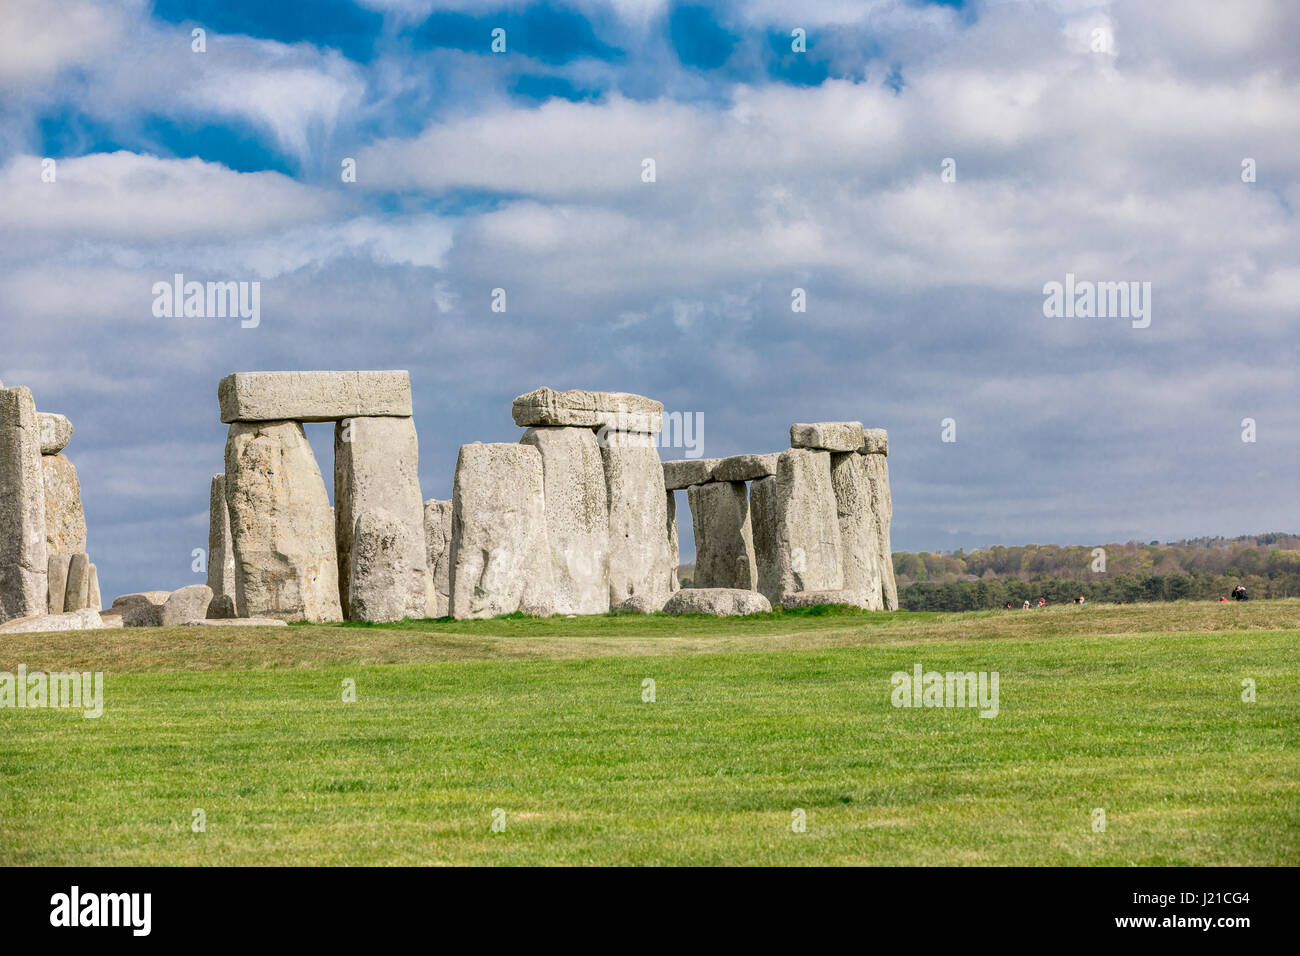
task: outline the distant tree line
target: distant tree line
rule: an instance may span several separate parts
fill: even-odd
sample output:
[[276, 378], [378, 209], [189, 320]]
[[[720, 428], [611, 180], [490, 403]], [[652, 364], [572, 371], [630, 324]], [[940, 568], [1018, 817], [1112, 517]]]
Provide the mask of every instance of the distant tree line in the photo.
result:
[[1234, 538], [1202, 538], [1167, 544], [1131, 542], [1094, 547], [1033, 545], [940, 553], [893, 553], [901, 607], [911, 610], [960, 611], [1003, 607], [1009, 600], [1015, 607], [1044, 598], [1049, 604], [1070, 603], [1082, 595], [1090, 602], [1213, 600], [1230, 595], [1234, 586], [1241, 584], [1254, 599], [1300, 596], [1300, 536], [1281, 533]]

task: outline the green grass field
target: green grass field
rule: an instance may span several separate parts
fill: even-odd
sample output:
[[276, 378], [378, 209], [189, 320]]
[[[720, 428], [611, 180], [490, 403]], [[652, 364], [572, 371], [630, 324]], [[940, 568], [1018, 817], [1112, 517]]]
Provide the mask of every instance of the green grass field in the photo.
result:
[[[69, 711], [0, 709], [0, 864], [1066, 864], [1293, 864], [1300, 860], [1300, 599], [1227, 605], [1182, 603], [959, 614], [775, 614], [739, 620], [623, 616], [264, 629], [139, 629], [0, 638], [0, 670], [102, 670], [106, 676], [106, 711], [97, 721]], [[1000, 713], [983, 720], [974, 709], [901, 709], [890, 705], [890, 675], [920, 662], [926, 670], [999, 671]], [[1256, 681], [1256, 703], [1241, 700], [1245, 677]], [[1093, 808], [1105, 809], [1106, 832], [1093, 830]], [[342, 701], [343, 681], [355, 680], [356, 703]], [[206, 832], [191, 831], [196, 807], [206, 814]], [[806, 832], [791, 829], [796, 808], [806, 815]], [[655, 702], [642, 701], [645, 679], [655, 681]], [[491, 829], [496, 807], [505, 812], [504, 832]]]

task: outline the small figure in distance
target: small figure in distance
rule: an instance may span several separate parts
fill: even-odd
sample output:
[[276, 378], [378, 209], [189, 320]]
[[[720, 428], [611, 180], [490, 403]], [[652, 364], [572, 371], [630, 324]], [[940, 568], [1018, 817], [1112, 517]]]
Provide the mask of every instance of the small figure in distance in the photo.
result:
[[1031, 607], [1030, 602], [1026, 599], [1023, 604], [1023, 608], [1021, 609], [1030, 609]]
[[1228, 602], [1228, 598], [1222, 595], [1219, 599], [1219, 603], [1226, 603]]
[[1044, 609], [1048, 605], [1044, 597], [1040, 597], [1037, 604], [1038, 609]]
[[1009, 601], [1007, 601], [1004, 606], [1007, 610], [1013, 609], [1012, 603]]

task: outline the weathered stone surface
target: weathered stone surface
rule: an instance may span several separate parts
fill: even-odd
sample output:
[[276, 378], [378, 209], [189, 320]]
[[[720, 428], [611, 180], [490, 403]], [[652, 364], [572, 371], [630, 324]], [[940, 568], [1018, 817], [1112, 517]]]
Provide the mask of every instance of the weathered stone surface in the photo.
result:
[[696, 559], [693, 583], [698, 589], [719, 588], [753, 590], [757, 582], [754, 548], [746, 485], [742, 482], [713, 482], [688, 488], [687, 493], [693, 524], [696, 547]]
[[125, 626], [121, 610], [114, 610], [110, 608], [101, 612], [100, 613], [101, 620], [106, 628], [121, 628]]
[[45, 614], [48, 602], [48, 549], [46, 537], [45, 497], [36, 409], [30, 390], [22, 386], [0, 390], [0, 621]]
[[776, 474], [777, 464], [780, 453], [768, 454], [743, 454], [721, 459], [713, 469], [713, 481], [751, 481]]
[[751, 486], [750, 507], [757, 566], [758, 590], [774, 603], [787, 594], [799, 591], [841, 589], [843, 580], [842, 555], [835, 501], [830, 478], [830, 454], [823, 451], [792, 449], [779, 455], [777, 475], [754, 481]]
[[864, 438], [862, 446], [858, 449], [861, 454], [875, 454], [888, 455], [888, 435], [886, 430], [882, 428], [863, 428]]
[[845, 589], [833, 590], [805, 591], [784, 595], [780, 603], [785, 608], [804, 608], [822, 605], [848, 605], [860, 608], [864, 607], [862, 595], [857, 591]]
[[205, 585], [198, 584], [180, 588], [169, 596], [161, 609], [160, 618], [160, 626], [175, 626], [192, 621], [206, 619], [210, 602], [213, 597], [212, 589]]
[[206, 620], [229, 620], [238, 617], [233, 597], [229, 595], [214, 595], [208, 606]]
[[872, 514], [875, 518], [874, 526], [877, 538], [877, 558], [881, 573], [882, 601], [885, 610], [894, 611], [898, 608], [897, 589], [893, 565], [890, 532], [892, 516], [892, 500], [889, 483], [887, 457], [882, 452], [862, 456], [866, 466]]
[[301, 425], [296, 422], [271, 422], [254, 424], [238, 423], [231, 426], [226, 448], [226, 489], [236, 566], [236, 604], [240, 615], [323, 622], [342, 620], [334, 524], [322, 477]]
[[90, 574], [90, 563], [88, 555], [84, 553], [79, 553], [71, 556], [71, 560], [69, 565], [63, 612], [71, 612], [81, 610], [87, 607], [89, 600]]
[[643, 594], [630, 597], [616, 605], [612, 610], [620, 612], [631, 612], [647, 614], [661, 612], [666, 601], [660, 596]]
[[513, 421], [520, 426], [577, 426], [627, 432], [658, 433], [662, 427], [662, 403], [643, 396], [621, 392], [601, 392], [585, 390], [558, 391], [543, 387], [515, 398], [512, 408]]
[[691, 485], [704, 483], [713, 480], [712, 473], [714, 467], [721, 459], [683, 459], [663, 462], [665, 488], [670, 491], [686, 489]]
[[[679, 537], [676, 514], [676, 497], [674, 492], [668, 491], [665, 496], [667, 516], [668, 558], [672, 568], [669, 584], [669, 589], [674, 592], [680, 588], [678, 573], [680, 562]], [[651, 599], [649, 603], [654, 603]]]
[[674, 593], [662, 608], [665, 613], [674, 615], [685, 614], [707, 614], [717, 616], [734, 616], [768, 612], [772, 610], [769, 600], [761, 594], [750, 590], [719, 588], [684, 588]]
[[96, 565], [92, 563], [89, 569], [89, 582], [87, 608], [98, 611], [102, 609], [102, 598]]
[[[422, 620], [427, 614], [427, 591], [423, 583], [423, 573], [415, 574], [409, 564], [413, 541], [420, 553], [421, 566], [425, 563], [423, 532], [418, 538], [407, 522], [383, 508], [369, 507], [357, 514], [350, 543], [349, 580], [349, 619], [357, 621], [390, 622], [415, 617]], [[412, 593], [413, 581], [418, 587], [418, 595]]]
[[[411, 418], [355, 417], [339, 423], [335, 429], [335, 517], [342, 611], [349, 620], [379, 620], [422, 619], [428, 616], [433, 586], [427, 563], [423, 502], [418, 478], [418, 437]], [[381, 510], [404, 526], [405, 532], [397, 536], [373, 523], [369, 528], [381, 537], [368, 543], [363, 551], [372, 561], [389, 561], [388, 567], [368, 566], [361, 577], [352, 576], [353, 532], [359, 517]], [[351, 586], [359, 582], [367, 588], [365, 606], [382, 618], [358, 616], [368, 612], [352, 609]], [[381, 599], [374, 589], [380, 581], [387, 581], [392, 594]]]
[[42, 455], [55, 455], [61, 452], [70, 442], [74, 430], [72, 424], [64, 415], [38, 412], [37, 416], [39, 429]]
[[424, 503], [424, 521], [427, 563], [433, 580], [434, 590], [434, 600], [429, 610], [430, 617], [444, 617], [450, 615], [450, 585], [452, 514], [452, 501], [431, 499]]
[[78, 476], [75, 466], [63, 455], [48, 455], [41, 458], [40, 462], [44, 487], [46, 535], [46, 545], [48, 553], [73, 554], [87, 551], [87, 531]]
[[106, 626], [97, 611], [90, 609], [82, 609], [77, 611], [57, 614], [44, 614], [15, 619], [0, 625], [0, 634], [47, 632], [72, 631], [104, 628]]
[[218, 384], [222, 423], [279, 421], [320, 422], [363, 416], [412, 417], [412, 407], [408, 371], [391, 370], [387, 371], [313, 371], [233, 373]]
[[655, 446], [604, 446], [601, 451], [609, 502], [610, 554], [609, 581], [611, 607], [637, 594], [666, 599], [672, 591], [672, 581], [676, 573], [676, 564], [671, 555], [667, 530], [667, 507], [662, 465]]
[[154, 605], [161, 607], [166, 601], [172, 592], [163, 590], [133, 593], [116, 597], [110, 609], [119, 610], [124, 610], [128, 608], [143, 605]]
[[265, 617], [251, 617], [249, 618], [191, 620], [182, 622], [183, 626], [228, 627], [232, 626], [249, 627], [264, 627], [287, 626], [288, 622], [280, 619]]
[[546, 426], [529, 428], [519, 441], [538, 450], [543, 469], [546, 526], [555, 599], [554, 613], [571, 614], [607, 613], [610, 606], [609, 569], [609, 506], [601, 452], [594, 432], [590, 428]]
[[453, 486], [451, 613], [456, 618], [487, 617], [520, 611], [537, 614], [550, 613], [555, 606], [546, 533], [543, 473], [540, 453], [530, 445], [499, 443], [475, 443], [461, 446]]
[[209, 537], [207, 575], [207, 586], [212, 589], [214, 597], [229, 596], [233, 602], [236, 591], [235, 561], [224, 474], [213, 476], [210, 489]]
[[822, 422], [820, 423], [797, 423], [792, 425], [790, 430], [791, 444], [792, 448], [806, 448], [838, 452], [848, 452], [857, 451], [863, 444], [863, 427], [861, 422]]
[[47, 612], [51, 614], [60, 614], [64, 612], [64, 607], [67, 591], [67, 582], [70, 564], [72, 560], [72, 555], [52, 554], [48, 557], [47, 571], [48, 591]]
[[881, 571], [879, 565], [877, 519], [872, 506], [865, 456], [851, 452], [831, 454], [831, 484], [834, 492], [843, 558], [843, 588], [857, 596], [853, 602], [871, 610], [881, 610], [883, 606]]

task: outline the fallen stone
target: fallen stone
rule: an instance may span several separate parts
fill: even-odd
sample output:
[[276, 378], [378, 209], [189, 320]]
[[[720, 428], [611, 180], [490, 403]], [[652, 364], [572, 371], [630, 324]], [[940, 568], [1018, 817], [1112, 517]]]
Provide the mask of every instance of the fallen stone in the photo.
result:
[[0, 625], [0, 634], [47, 632], [72, 631], [104, 628], [106, 626], [97, 611], [88, 608], [72, 612], [56, 614], [43, 613], [37, 616], [29, 616], [12, 620]]
[[434, 587], [434, 602], [429, 611], [431, 617], [444, 617], [450, 615], [450, 582], [452, 518], [452, 501], [431, 499], [424, 503], [424, 522], [426, 546], [426, 561], [432, 576]]
[[206, 619], [210, 603], [213, 597], [212, 589], [205, 585], [195, 585], [181, 588], [171, 594], [162, 607], [159, 619], [160, 626], [176, 626], [192, 621]]
[[411, 580], [413, 576], [409, 563], [413, 540], [421, 553], [421, 566], [425, 562], [423, 534], [417, 539], [409, 524], [385, 509], [375, 507], [362, 510], [356, 518], [351, 539], [349, 594], [349, 619], [354, 621], [389, 622], [415, 617], [422, 620], [427, 614], [427, 594], [421, 582], [417, 612], [412, 610]]
[[79, 553], [71, 556], [68, 573], [63, 612], [73, 612], [87, 608], [89, 600], [90, 572], [89, 556], [84, 553]]
[[48, 548], [46, 534], [45, 497], [36, 409], [30, 390], [22, 386], [0, 390], [0, 622], [44, 614], [48, 604]]
[[47, 570], [48, 589], [47, 614], [60, 614], [64, 612], [67, 589], [67, 580], [72, 556], [63, 554], [51, 554], [48, 559]]
[[673, 594], [663, 607], [664, 613], [675, 615], [686, 614], [706, 614], [716, 616], [735, 616], [771, 612], [771, 603], [761, 594], [748, 590], [721, 588], [684, 588]]
[[887, 458], [884, 453], [874, 453], [862, 456], [866, 469], [872, 513], [875, 519], [873, 526], [876, 533], [876, 550], [881, 579], [882, 603], [885, 610], [894, 611], [898, 609], [897, 589], [892, 557], [891, 535], [892, 501], [889, 484]]
[[542, 426], [529, 428], [520, 440], [522, 444], [536, 448], [542, 462], [546, 528], [555, 598], [554, 614], [595, 614], [608, 612], [610, 605], [609, 570], [609, 507], [601, 451], [594, 432], [590, 428]]
[[41, 449], [41, 454], [46, 456], [59, 454], [69, 444], [74, 430], [70, 421], [64, 415], [38, 412], [37, 416], [40, 435]]
[[300, 423], [283, 421], [255, 424], [233, 423], [226, 446], [226, 489], [236, 566], [236, 606], [242, 616], [266, 616], [319, 623], [342, 620], [333, 516], [319, 469]]
[[106, 628], [121, 628], [125, 626], [122, 611], [110, 609], [100, 612], [101, 620]]
[[831, 486], [829, 452], [793, 448], [779, 456], [777, 474], [751, 483], [750, 507], [757, 566], [758, 590], [776, 604], [786, 594], [808, 590], [838, 590], [843, 584], [842, 554], [834, 493]]
[[879, 454], [888, 456], [888, 435], [886, 430], [881, 428], [863, 428], [863, 442], [858, 451], [862, 454]]
[[96, 564], [91, 563], [89, 570], [89, 584], [87, 608], [98, 611], [102, 609], [102, 597], [98, 577]]
[[543, 473], [540, 452], [530, 445], [499, 443], [474, 443], [460, 447], [453, 488], [451, 614], [458, 619], [487, 617], [518, 612], [547, 614], [555, 606], [546, 533]]
[[[418, 437], [411, 418], [355, 417], [336, 424], [334, 445], [335, 521], [342, 614], [350, 621], [421, 619], [428, 617], [433, 584], [427, 562], [423, 504], [418, 477]], [[370, 563], [360, 576], [353, 576], [351, 564], [354, 554], [353, 534], [359, 519], [368, 514], [366, 529], [381, 537], [365, 544], [361, 553], [371, 562], [388, 562], [386, 567]], [[366, 610], [352, 608], [352, 586], [364, 587], [363, 603]], [[389, 518], [400, 523], [405, 530], [399, 534], [388, 528]], [[382, 522], [376, 517], [381, 510], [386, 516]], [[388, 589], [383, 597], [375, 588]], [[373, 612], [381, 617], [364, 616]]]
[[662, 429], [662, 403], [643, 396], [621, 392], [601, 392], [585, 390], [558, 391], [544, 387], [517, 397], [513, 402], [512, 415], [515, 424], [525, 427], [540, 426], [576, 426], [626, 432], [657, 433]]
[[746, 485], [742, 482], [712, 482], [690, 487], [687, 492], [692, 518], [696, 547], [696, 559], [693, 583], [697, 589], [717, 588], [751, 590], [756, 586], [755, 556]]
[[356, 417], [412, 417], [412, 407], [408, 371], [390, 370], [386, 371], [328, 371], [246, 372], [230, 374], [220, 382], [218, 389], [222, 423], [285, 421], [312, 422], [335, 421]]
[[805, 591], [784, 595], [780, 603], [785, 608], [805, 608], [823, 605], [846, 605], [861, 608], [865, 607], [860, 592], [843, 589], [837, 590]]
[[839, 452], [856, 452], [863, 444], [863, 427], [861, 422], [822, 422], [807, 424], [795, 423], [790, 428], [791, 447], [802, 448]]
[[172, 592], [163, 590], [143, 592], [133, 593], [116, 597], [110, 609], [117, 610], [122, 610], [141, 605], [154, 605], [161, 607], [166, 601]]
[[213, 476], [210, 488], [209, 541], [207, 572], [207, 585], [212, 591], [215, 599], [228, 596], [233, 604], [236, 588], [235, 561], [224, 474]]
[[206, 620], [229, 620], [237, 617], [234, 599], [228, 594], [215, 595], [207, 608]]
[[644, 594], [631, 596], [611, 609], [618, 612], [631, 612], [649, 614], [661, 612], [666, 602], [658, 596]]
[[601, 452], [609, 505], [609, 537], [610, 555], [609, 572], [610, 606], [614, 606], [635, 595], [646, 595], [654, 599], [666, 599], [673, 591], [677, 563], [670, 553], [666, 496], [662, 465], [655, 446], [603, 446]]
[[191, 620], [182, 622], [182, 626], [233, 627], [274, 627], [287, 626], [288, 622], [277, 618], [261, 617], [246, 617], [248, 618]]
[[63, 455], [46, 455], [40, 461], [44, 488], [47, 553], [74, 554], [87, 551], [87, 531], [78, 476], [75, 466]]
[[854, 453], [833, 453], [831, 457], [831, 483], [835, 499], [843, 559], [843, 589], [856, 595], [854, 602], [874, 611], [883, 609], [881, 570], [879, 566], [877, 519], [872, 506], [865, 456]]
[[780, 452], [768, 454], [743, 454], [721, 459], [713, 470], [713, 481], [751, 481], [776, 474], [777, 464]]
[[667, 490], [672, 491], [686, 489], [691, 485], [704, 483], [713, 480], [712, 471], [715, 465], [719, 463], [720, 459], [683, 459], [663, 462], [664, 483]]

